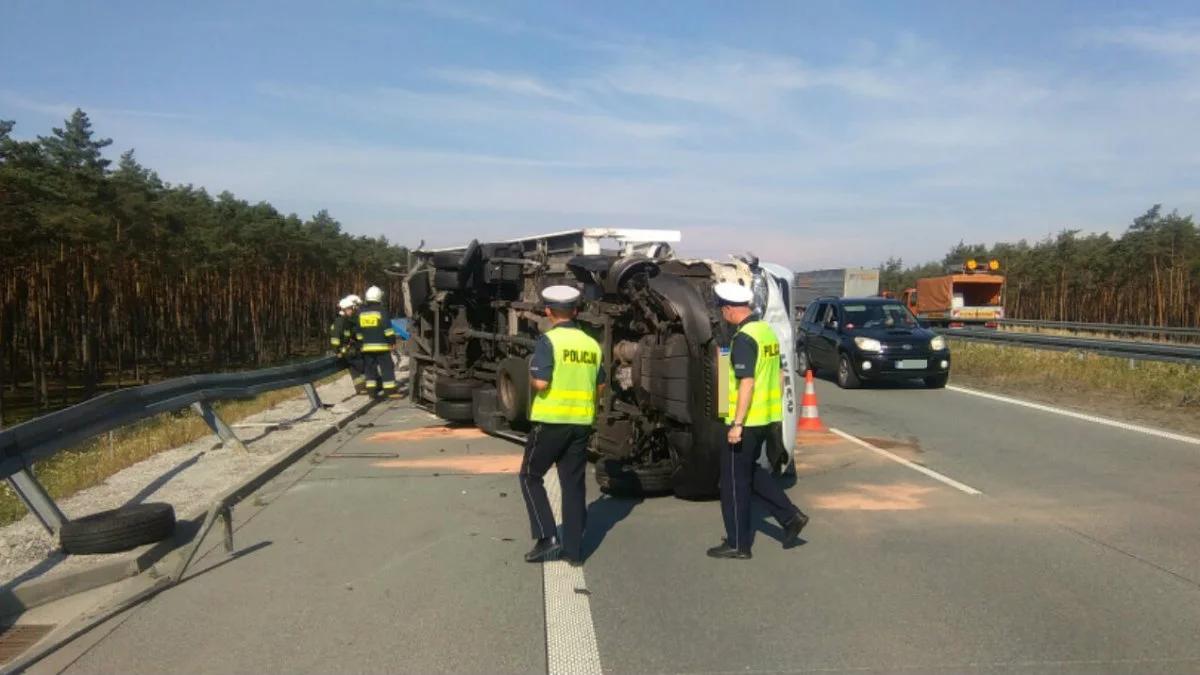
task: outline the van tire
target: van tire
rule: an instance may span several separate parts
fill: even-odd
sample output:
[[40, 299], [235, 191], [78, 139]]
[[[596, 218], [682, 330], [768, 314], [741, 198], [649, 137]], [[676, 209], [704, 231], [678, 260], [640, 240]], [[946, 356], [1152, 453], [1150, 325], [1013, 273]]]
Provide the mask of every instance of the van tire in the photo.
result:
[[673, 461], [667, 460], [651, 465], [633, 465], [613, 459], [601, 459], [596, 462], [595, 473], [597, 484], [602, 492], [616, 496], [639, 497], [663, 495], [673, 492], [675, 465]]
[[837, 383], [841, 389], [856, 389], [861, 387], [861, 380], [856, 373], [848, 355], [843, 352], [839, 358], [837, 377]]
[[454, 401], [471, 400], [474, 390], [480, 386], [481, 382], [474, 380], [453, 378], [446, 376], [439, 376], [436, 381], [435, 392], [437, 399]]
[[510, 357], [500, 362], [497, 379], [497, 388], [499, 407], [500, 412], [511, 422], [522, 422], [528, 420], [530, 411], [531, 398], [530, 385], [529, 362], [526, 358]]
[[452, 422], [461, 423], [465, 422], [474, 423], [474, 409], [472, 401], [468, 400], [462, 401], [439, 400], [435, 405], [435, 414], [442, 419]]

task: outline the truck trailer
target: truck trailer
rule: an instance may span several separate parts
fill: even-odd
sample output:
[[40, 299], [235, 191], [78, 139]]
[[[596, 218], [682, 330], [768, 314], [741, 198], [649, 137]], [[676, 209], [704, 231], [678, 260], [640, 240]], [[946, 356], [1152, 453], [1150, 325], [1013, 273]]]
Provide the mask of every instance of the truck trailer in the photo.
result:
[[678, 231], [618, 229], [584, 229], [432, 251], [418, 251], [403, 285], [411, 338], [405, 344], [413, 363], [411, 390], [414, 402], [450, 422], [476, 425], [488, 433], [510, 436], [528, 431], [531, 400], [529, 361], [538, 335], [549, 326], [541, 307], [540, 290], [555, 284], [572, 284], [584, 294], [578, 324], [601, 344], [607, 381], [597, 406], [596, 430], [589, 445], [600, 487], [607, 492], [640, 494], [673, 493], [684, 498], [708, 498], [717, 495], [720, 449], [725, 441], [721, 419], [728, 405], [728, 350], [733, 330], [722, 322], [711, 287], [718, 281], [741, 283], [753, 290], [755, 310], [776, 330], [784, 357], [783, 420], [775, 470], [793, 469], [797, 407], [789, 270], [749, 257], [728, 261], [678, 259], [672, 247], [681, 237]]
[[797, 310], [803, 310], [810, 302], [820, 297], [866, 297], [878, 295], [879, 291], [880, 272], [877, 268], [863, 267], [850, 267], [799, 272], [794, 275], [793, 284], [793, 302]]

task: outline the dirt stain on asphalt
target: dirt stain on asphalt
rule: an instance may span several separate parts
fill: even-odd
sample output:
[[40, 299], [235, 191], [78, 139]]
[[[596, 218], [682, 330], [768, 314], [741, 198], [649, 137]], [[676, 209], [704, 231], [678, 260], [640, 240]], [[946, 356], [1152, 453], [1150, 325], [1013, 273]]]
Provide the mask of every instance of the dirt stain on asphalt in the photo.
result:
[[862, 440], [878, 448], [892, 452], [897, 455], [909, 460], [914, 461], [925, 452], [920, 445], [919, 440], [915, 436], [911, 436], [906, 440], [892, 438], [872, 437], [863, 436]]
[[854, 483], [849, 485], [846, 491], [811, 496], [808, 500], [815, 508], [829, 510], [886, 511], [896, 511], [919, 510], [927, 507], [924, 497], [936, 488], [909, 483], [900, 483], [883, 485], [875, 484]]
[[485, 438], [486, 434], [478, 428], [472, 427], [451, 427], [438, 425], [398, 431], [382, 432], [373, 434], [366, 439], [370, 442], [404, 441], [447, 440], [465, 440]]
[[371, 465], [378, 468], [393, 469], [425, 470], [459, 474], [514, 474], [519, 471], [522, 460], [522, 454], [478, 454], [480, 455], [446, 456], [389, 460], [375, 463]]

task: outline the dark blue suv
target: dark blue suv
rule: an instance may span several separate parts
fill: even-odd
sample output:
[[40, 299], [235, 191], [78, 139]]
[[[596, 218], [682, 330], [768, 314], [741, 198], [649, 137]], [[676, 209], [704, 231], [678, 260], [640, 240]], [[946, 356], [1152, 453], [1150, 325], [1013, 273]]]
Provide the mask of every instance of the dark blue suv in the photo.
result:
[[835, 371], [838, 385], [843, 388], [858, 388], [863, 381], [922, 379], [929, 388], [940, 388], [946, 386], [950, 370], [950, 354], [945, 338], [922, 326], [906, 306], [894, 299], [878, 297], [864, 298], [846, 298], [824, 297], [811, 301], [801, 319], [797, 337], [798, 368], [801, 372], [808, 369]]

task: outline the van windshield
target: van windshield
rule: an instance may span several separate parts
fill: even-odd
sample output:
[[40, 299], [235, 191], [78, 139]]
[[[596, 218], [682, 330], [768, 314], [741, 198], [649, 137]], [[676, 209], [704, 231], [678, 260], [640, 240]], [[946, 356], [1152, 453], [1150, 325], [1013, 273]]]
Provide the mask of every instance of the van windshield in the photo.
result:
[[910, 311], [904, 305], [897, 303], [885, 303], [881, 304], [870, 304], [844, 305], [845, 321], [847, 328], [913, 328], [918, 324]]

